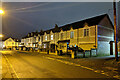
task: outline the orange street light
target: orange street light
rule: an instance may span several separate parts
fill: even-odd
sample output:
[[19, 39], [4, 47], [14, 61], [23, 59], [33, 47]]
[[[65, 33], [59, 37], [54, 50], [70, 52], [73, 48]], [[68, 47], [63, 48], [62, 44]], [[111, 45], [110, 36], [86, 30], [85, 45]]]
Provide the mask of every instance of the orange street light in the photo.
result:
[[1, 8], [0, 10], [0, 14], [4, 14], [4, 12]]
[[0, 37], [3, 37], [2, 33], [1, 35], [0, 33]]

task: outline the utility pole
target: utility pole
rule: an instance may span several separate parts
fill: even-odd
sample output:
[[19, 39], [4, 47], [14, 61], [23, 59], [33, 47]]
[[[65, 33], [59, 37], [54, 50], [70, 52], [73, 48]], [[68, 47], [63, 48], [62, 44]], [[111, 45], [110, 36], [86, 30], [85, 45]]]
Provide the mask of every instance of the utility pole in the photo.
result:
[[113, 4], [114, 14], [114, 35], [115, 47], [115, 60], [118, 61], [118, 55], [117, 42], [117, 26], [116, 13], [116, 0], [114, 0]]

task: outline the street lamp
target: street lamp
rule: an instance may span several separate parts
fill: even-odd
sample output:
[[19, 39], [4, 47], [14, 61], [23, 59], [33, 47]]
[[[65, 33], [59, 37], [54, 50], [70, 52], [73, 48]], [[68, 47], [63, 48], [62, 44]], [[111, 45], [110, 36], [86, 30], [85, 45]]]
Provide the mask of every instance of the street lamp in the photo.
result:
[[1, 8], [0, 10], [0, 14], [4, 14], [4, 12]]
[[0, 38], [4, 37], [2, 36], [4, 35], [0, 34]]

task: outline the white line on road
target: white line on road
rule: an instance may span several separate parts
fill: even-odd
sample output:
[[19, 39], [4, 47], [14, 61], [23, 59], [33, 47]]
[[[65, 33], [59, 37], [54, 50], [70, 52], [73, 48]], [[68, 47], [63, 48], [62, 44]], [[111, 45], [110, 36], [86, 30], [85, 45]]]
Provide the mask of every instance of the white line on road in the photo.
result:
[[4, 55], [4, 56], [11, 68], [14, 72], [16, 76], [18, 79], [19, 80], [20, 80], [15, 70], [12, 65], [12, 63], [11, 65], [7, 57]]

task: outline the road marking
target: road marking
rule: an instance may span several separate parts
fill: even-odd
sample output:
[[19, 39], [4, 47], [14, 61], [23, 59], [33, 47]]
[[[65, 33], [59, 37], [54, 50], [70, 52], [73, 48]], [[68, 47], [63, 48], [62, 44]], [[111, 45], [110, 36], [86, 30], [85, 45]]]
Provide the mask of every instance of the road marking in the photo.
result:
[[4, 55], [4, 56], [7, 61], [14, 72], [16, 76], [18, 79], [19, 80], [20, 80], [16, 72], [13, 67], [10, 63], [7, 57]]
[[[99, 73], [105, 75], [109, 77], [109, 75], [105, 73], [103, 72], [105, 71], [95, 70], [93, 69], [88, 67], [82, 66], [82, 65], [70, 62], [57, 59], [56, 59], [49, 57], [45, 57], [48, 59], [55, 60], [61, 62], [65, 64], [76, 66], [86, 69], [93, 71], [96, 73]], [[116, 79], [118, 77], [117, 75]], [[115, 78], [115, 77], [114, 76], [114, 78]]]
[[72, 65], [80, 67], [93, 71], [94, 69], [80, 65], [81, 64], [72, 63], [70, 62], [57, 59], [49, 58], [51, 57], [45, 57], [48, 59], [55, 60], [69, 65]]

